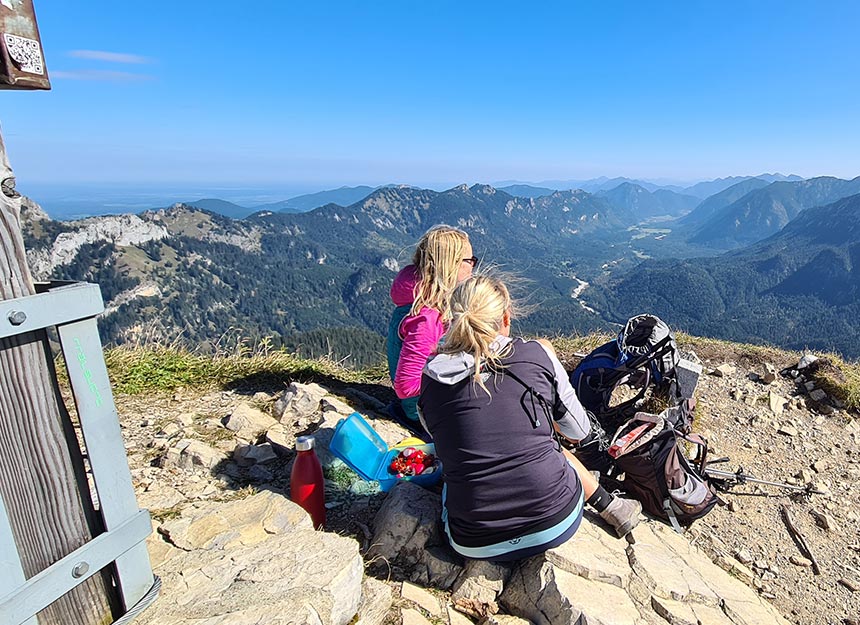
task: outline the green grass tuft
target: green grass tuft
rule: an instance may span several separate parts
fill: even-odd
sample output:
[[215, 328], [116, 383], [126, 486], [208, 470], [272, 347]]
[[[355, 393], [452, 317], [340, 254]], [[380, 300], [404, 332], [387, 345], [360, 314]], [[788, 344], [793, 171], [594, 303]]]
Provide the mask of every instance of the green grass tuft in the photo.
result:
[[169, 392], [182, 387], [212, 388], [255, 383], [277, 383], [287, 379], [309, 380], [333, 378], [345, 383], [377, 383], [388, 377], [383, 365], [360, 370], [349, 369], [327, 358], [308, 359], [299, 357], [285, 351], [268, 349], [264, 343], [256, 351], [238, 350], [232, 353], [199, 354], [177, 345], [123, 346], [106, 350], [104, 358], [116, 392], [128, 394], [139, 394], [147, 392]]
[[361, 479], [358, 475], [348, 467], [344, 465], [330, 467], [324, 467], [323, 472], [325, 478], [336, 485], [340, 490], [347, 490], [352, 484]]

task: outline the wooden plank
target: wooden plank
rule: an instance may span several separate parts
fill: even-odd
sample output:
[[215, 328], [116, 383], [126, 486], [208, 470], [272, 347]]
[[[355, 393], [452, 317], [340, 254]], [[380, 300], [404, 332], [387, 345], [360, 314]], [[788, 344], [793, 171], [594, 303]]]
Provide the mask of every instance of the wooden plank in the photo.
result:
[[[89, 493], [82, 494], [77, 487], [71, 455], [67, 446], [55, 386], [45, 354], [45, 332], [39, 331], [0, 339], [0, 490], [25, 577], [30, 578], [90, 540], [92, 536], [83, 507], [89, 500]], [[27, 264], [19, 220], [21, 199], [14, 191], [14, 179], [3, 141], [0, 135], [0, 282], [0, 301], [34, 295], [33, 281]], [[112, 621], [108, 589], [101, 575], [95, 575], [38, 614], [40, 624], [78, 623], [82, 625], [101, 625]]]
[[[7, 596], [25, 583], [25, 579], [17, 549], [7, 515], [5, 506], [0, 497], [0, 568], [4, 573], [0, 578], [0, 597]], [[33, 617], [23, 622], [22, 625], [38, 625], [37, 617]]]

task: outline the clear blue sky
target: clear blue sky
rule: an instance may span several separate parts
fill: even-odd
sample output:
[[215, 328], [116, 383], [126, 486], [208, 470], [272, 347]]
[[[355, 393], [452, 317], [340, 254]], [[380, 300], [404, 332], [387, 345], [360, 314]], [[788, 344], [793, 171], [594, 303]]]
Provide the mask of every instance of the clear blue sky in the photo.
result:
[[49, 92], [4, 92], [0, 121], [19, 182], [164, 184], [317, 185], [400, 182], [415, 184], [584, 178], [602, 175], [689, 180], [769, 171], [848, 177], [860, 176], [860, 2], [727, 1], [530, 3], [442, 1], [261, 2], [186, 1], [171, 3], [35, 0], [53, 90]]

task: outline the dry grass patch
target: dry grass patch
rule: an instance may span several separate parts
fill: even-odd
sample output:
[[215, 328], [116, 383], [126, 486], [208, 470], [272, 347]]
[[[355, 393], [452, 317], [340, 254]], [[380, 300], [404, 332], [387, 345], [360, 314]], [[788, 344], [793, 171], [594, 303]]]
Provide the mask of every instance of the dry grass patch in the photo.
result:
[[335, 379], [345, 383], [379, 383], [388, 377], [383, 365], [359, 370], [349, 369], [329, 358], [306, 359], [284, 351], [271, 349], [263, 342], [253, 350], [240, 346], [230, 353], [202, 354], [178, 345], [123, 346], [105, 350], [105, 361], [116, 392], [134, 394], [155, 391], [173, 391], [179, 388], [221, 388], [251, 380], [260, 383], [278, 384], [285, 379], [310, 380]]
[[181, 503], [169, 508], [157, 509], [150, 510], [150, 514], [153, 519], [160, 523], [180, 517], [184, 506], [186, 502]]
[[678, 345], [681, 350], [692, 350], [700, 359], [715, 362], [733, 362], [742, 367], [749, 369], [754, 369], [766, 363], [771, 364], [781, 369], [796, 363], [803, 354], [766, 345], [757, 345], [742, 343], [736, 343], [718, 339], [691, 336], [685, 333], [677, 332], [676, 337]]
[[615, 338], [613, 334], [597, 332], [585, 335], [563, 336], [557, 336], [550, 339], [558, 355], [559, 359], [566, 368], [572, 369], [578, 364], [582, 357], [600, 346]]
[[843, 360], [839, 355], [829, 354], [824, 356], [819, 360], [820, 364], [811, 375], [817, 386], [821, 388], [831, 396], [845, 403], [847, 410], [856, 413], [860, 412], [860, 363], [850, 363]]
[[231, 491], [226, 491], [221, 495], [216, 497], [210, 498], [210, 501], [223, 502], [242, 500], [257, 494], [260, 492], [257, 488], [251, 485], [249, 485], [240, 489]]

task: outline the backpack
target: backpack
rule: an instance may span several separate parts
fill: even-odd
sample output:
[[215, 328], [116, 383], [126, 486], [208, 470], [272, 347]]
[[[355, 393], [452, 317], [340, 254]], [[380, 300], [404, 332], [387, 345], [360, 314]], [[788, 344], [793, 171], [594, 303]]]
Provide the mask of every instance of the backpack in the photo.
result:
[[[633, 416], [639, 403], [644, 397], [649, 388], [654, 387], [666, 391], [674, 403], [681, 401], [675, 376], [675, 369], [680, 359], [673, 333], [665, 323], [654, 315], [643, 314], [630, 318], [617, 338], [595, 349], [581, 361], [570, 376], [570, 381], [583, 407], [593, 415], [604, 430], [612, 432]], [[634, 397], [611, 406], [613, 394], [622, 383], [637, 389]]]
[[[640, 502], [645, 512], [670, 524], [677, 531], [709, 513], [721, 501], [704, 471], [707, 453], [707, 443], [700, 435], [690, 433], [692, 418], [689, 402], [685, 401], [680, 405], [666, 410], [659, 415], [639, 412], [616, 432], [608, 452], [614, 458], [618, 471], [624, 473], [624, 479], [620, 483], [625, 491]], [[689, 460], [678, 441], [685, 441], [696, 448], [695, 459]]]

